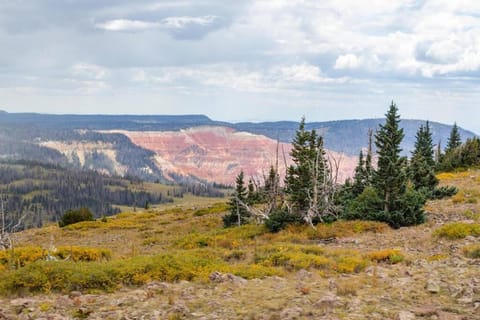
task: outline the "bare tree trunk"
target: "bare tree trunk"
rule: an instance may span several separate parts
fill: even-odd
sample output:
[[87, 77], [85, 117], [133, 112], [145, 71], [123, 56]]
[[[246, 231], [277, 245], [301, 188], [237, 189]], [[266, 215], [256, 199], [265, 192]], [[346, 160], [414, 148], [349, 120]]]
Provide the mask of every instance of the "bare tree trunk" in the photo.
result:
[[389, 212], [390, 211], [389, 204], [390, 196], [390, 192], [387, 190], [385, 194], [385, 198], [384, 209], [385, 212]]
[[237, 197], [236, 205], [237, 217], [238, 221], [237, 219], [238, 226], [241, 226], [241, 220], [239, 206], [239, 200]]

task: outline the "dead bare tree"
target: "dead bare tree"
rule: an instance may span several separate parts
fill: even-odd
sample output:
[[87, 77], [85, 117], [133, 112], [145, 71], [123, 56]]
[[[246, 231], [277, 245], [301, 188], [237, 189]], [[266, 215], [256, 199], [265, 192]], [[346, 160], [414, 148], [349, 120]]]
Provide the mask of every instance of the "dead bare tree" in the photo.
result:
[[312, 183], [311, 193], [307, 194], [309, 201], [309, 207], [303, 218], [305, 222], [313, 227], [314, 226], [313, 222], [314, 218], [318, 218], [322, 222], [324, 222], [326, 217], [333, 216], [336, 220], [339, 210], [338, 205], [335, 204], [335, 198], [338, 191], [338, 176], [342, 157], [341, 154], [338, 159], [329, 154], [324, 160], [322, 147], [318, 147], [316, 150], [315, 159], [311, 165], [312, 169], [311, 183]]
[[4, 200], [3, 195], [0, 195], [0, 199], [1, 221], [2, 223], [0, 237], [0, 250], [4, 250], [11, 249], [13, 250], [14, 243], [13, 234], [22, 224], [27, 214], [23, 214], [17, 221], [12, 221], [8, 222], [5, 211]]
[[1, 219], [2, 227], [1, 225], [0, 242], [0, 250], [6, 250], [12, 247], [12, 241], [10, 237], [8, 232], [6, 230], [6, 224], [5, 211], [4, 204], [3, 195], [0, 195], [0, 201]]

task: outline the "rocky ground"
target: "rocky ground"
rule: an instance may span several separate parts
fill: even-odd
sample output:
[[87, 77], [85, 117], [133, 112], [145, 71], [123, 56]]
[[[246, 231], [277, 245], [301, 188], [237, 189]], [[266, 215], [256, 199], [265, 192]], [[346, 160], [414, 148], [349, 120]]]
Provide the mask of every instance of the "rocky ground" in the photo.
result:
[[354, 239], [340, 239], [326, 246], [342, 248], [382, 248], [387, 244], [401, 249], [408, 256], [404, 262], [394, 265], [381, 264], [369, 267], [363, 272], [351, 275], [324, 276], [317, 271], [300, 270], [284, 278], [276, 277], [248, 280], [226, 274], [212, 274], [208, 283], [192, 283], [188, 282], [170, 283], [153, 282], [141, 288], [123, 288], [112, 294], [84, 294], [80, 292], [22, 297], [1, 298], [0, 303], [0, 319], [244, 319], [397, 319], [401, 320], [420, 319], [480, 319], [480, 259], [465, 259], [460, 249], [465, 245], [477, 243], [479, 239], [471, 237], [456, 241], [432, 239], [432, 226], [423, 226], [393, 230], [381, 235], [366, 234]]

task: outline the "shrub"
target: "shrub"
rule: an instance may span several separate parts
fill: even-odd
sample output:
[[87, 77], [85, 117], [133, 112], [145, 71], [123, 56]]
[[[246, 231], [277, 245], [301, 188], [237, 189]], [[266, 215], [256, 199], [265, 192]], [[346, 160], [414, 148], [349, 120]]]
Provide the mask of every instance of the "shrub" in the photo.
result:
[[58, 261], [54, 262], [44, 261], [37, 261], [22, 268], [5, 272], [3, 276], [0, 280], [0, 291], [4, 294], [61, 291], [81, 290], [98, 289], [108, 291], [115, 289], [117, 285], [113, 282], [106, 269], [101, 263], [77, 263], [65, 261]]
[[290, 213], [287, 210], [281, 209], [271, 213], [269, 217], [265, 222], [265, 225], [269, 231], [274, 233], [278, 232], [283, 229], [285, 229], [287, 225], [297, 222], [301, 222], [300, 221], [299, 217]]
[[458, 193], [458, 189], [454, 186], [441, 186], [443, 187], [438, 187], [433, 190], [431, 195], [431, 199], [442, 199], [447, 197], [451, 197], [457, 194]]
[[215, 214], [224, 212], [228, 210], [229, 209], [227, 204], [225, 203], [218, 203], [211, 206], [209, 206], [206, 208], [201, 208], [194, 211], [193, 215], [196, 216], [202, 216], [211, 214]]
[[96, 248], [92, 248], [73, 246], [68, 247], [67, 245], [62, 247], [58, 247], [54, 255], [60, 259], [64, 259], [68, 258], [74, 261], [83, 261], [87, 262], [92, 261], [97, 261], [110, 260], [112, 255], [110, 249]]
[[321, 224], [317, 225], [315, 229], [309, 228], [307, 232], [308, 234], [308, 238], [313, 240], [316, 239], [325, 239], [334, 237], [336, 238], [352, 236], [358, 234], [366, 232], [370, 232], [379, 233], [386, 231], [390, 227], [386, 224], [381, 222], [371, 221], [367, 221], [356, 220], [352, 221], [339, 221], [329, 224]]
[[463, 252], [466, 257], [474, 259], [479, 259], [480, 257], [480, 245], [472, 245], [463, 248]]
[[434, 231], [434, 236], [444, 238], [450, 239], [451, 240], [464, 238], [468, 236], [480, 236], [480, 224], [474, 224], [458, 222], [446, 224], [438, 229]]
[[255, 279], [262, 278], [270, 276], [278, 275], [282, 275], [282, 272], [278, 269], [257, 264], [246, 265], [244, 264], [238, 264], [228, 268], [229, 272], [234, 274], [234, 275], [242, 277], [246, 279]]
[[368, 253], [367, 256], [371, 261], [378, 262], [385, 262], [391, 264], [395, 264], [400, 262], [404, 260], [404, 255], [399, 251], [401, 250], [391, 249], [386, 249], [384, 250], [376, 251]]
[[342, 296], [357, 296], [357, 294], [358, 290], [362, 288], [362, 283], [358, 281], [354, 281], [351, 279], [347, 279], [349, 280], [341, 280], [337, 281], [336, 285], [337, 291], [337, 295]]
[[216, 230], [212, 232], [204, 233], [193, 232], [177, 239], [174, 243], [176, 248], [186, 249], [190, 249], [206, 247], [220, 247], [230, 249], [238, 248], [240, 246], [244, 244], [250, 244], [255, 237], [265, 233], [267, 229], [262, 225], [257, 225], [247, 224], [239, 227], [222, 229], [223, 230]]
[[367, 265], [368, 261], [359, 256], [353, 255], [347, 255], [345, 256], [341, 256], [337, 259], [336, 264], [334, 268], [337, 272], [342, 273], [358, 273], [365, 269]]
[[81, 208], [77, 210], [67, 210], [64, 215], [63, 215], [59, 224], [60, 227], [64, 227], [68, 225], [83, 221], [91, 221], [93, 220], [93, 216], [91, 212], [88, 208]]
[[375, 213], [380, 211], [383, 203], [382, 200], [375, 189], [371, 187], [366, 187], [362, 193], [358, 197], [351, 201], [346, 205], [345, 210], [343, 214], [343, 218], [350, 220], [379, 220]]
[[461, 193], [458, 193], [452, 197], [452, 200], [453, 204], [458, 204], [466, 201], [466, 198], [464, 193], [463, 192], [459, 192]]
[[425, 222], [425, 214], [423, 208], [427, 199], [424, 194], [413, 189], [409, 188], [394, 201], [393, 206], [389, 212], [383, 211], [383, 201], [374, 188], [367, 187], [358, 197], [348, 203], [343, 214], [343, 218], [350, 220], [365, 220], [378, 221], [387, 223], [393, 228], [398, 228], [404, 226], [410, 226], [420, 224]]
[[[38, 260], [45, 260], [48, 251], [40, 247], [17, 247], [13, 252], [13, 257], [11, 250], [0, 251], [0, 266], [6, 267], [10, 265], [14, 266], [17, 268], [24, 267]], [[51, 253], [55, 257], [63, 260], [68, 258], [74, 261], [87, 261], [85, 262], [109, 260], [111, 257], [111, 250], [100, 248], [92, 248], [72, 246], [70, 247], [59, 247], [56, 251]]]
[[46, 251], [40, 247], [34, 247], [28, 246], [30, 247], [19, 247], [14, 250], [6, 250], [0, 251], [0, 265], [7, 267], [8, 265], [12, 265], [16, 267], [22, 267], [35, 261], [43, 259], [46, 255]]

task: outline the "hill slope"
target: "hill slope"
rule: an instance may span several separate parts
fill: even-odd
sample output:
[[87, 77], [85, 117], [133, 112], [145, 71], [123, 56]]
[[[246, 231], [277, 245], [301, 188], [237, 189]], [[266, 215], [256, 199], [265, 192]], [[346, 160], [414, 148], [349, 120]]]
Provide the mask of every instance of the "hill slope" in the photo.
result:
[[[461, 191], [456, 197], [427, 203], [429, 222], [419, 226], [393, 230], [380, 224], [353, 222], [317, 226], [317, 230], [306, 227], [288, 229], [276, 234], [270, 234], [256, 225], [227, 229], [221, 228], [221, 217], [227, 208], [221, 203], [207, 207], [192, 208], [193, 203], [172, 209], [157, 209], [144, 212], [125, 214], [109, 218], [107, 222], [80, 223], [63, 229], [54, 226], [17, 233], [17, 251], [23, 245], [39, 245], [46, 249], [53, 245], [76, 254], [79, 245], [112, 250], [112, 260], [100, 262], [38, 262], [17, 271], [1, 271], [0, 288], [4, 294], [23, 290], [24, 299], [0, 298], [0, 311], [8, 318], [26, 309], [32, 318], [49, 317], [76, 317], [114, 319], [120, 317], [178, 319], [378, 319], [479, 319], [480, 283], [478, 276], [480, 224], [480, 171], [470, 171], [465, 173], [440, 175], [441, 181], [458, 187]], [[28, 296], [28, 290], [43, 292], [53, 290], [54, 294]], [[98, 292], [97, 288], [115, 291], [107, 296]]]

